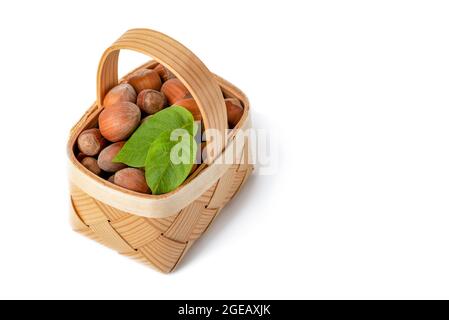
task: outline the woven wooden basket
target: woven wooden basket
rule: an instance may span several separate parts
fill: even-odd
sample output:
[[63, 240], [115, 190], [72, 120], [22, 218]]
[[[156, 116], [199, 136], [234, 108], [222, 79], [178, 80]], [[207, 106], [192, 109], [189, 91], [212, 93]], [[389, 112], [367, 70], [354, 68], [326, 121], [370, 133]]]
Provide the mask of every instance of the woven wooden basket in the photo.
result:
[[[253, 169], [249, 159], [248, 139], [236, 139], [237, 129], [249, 128], [249, 103], [245, 95], [237, 88], [223, 79], [211, 73], [199, 59], [188, 49], [168, 36], [155, 31], [144, 29], [134, 29], [127, 32], [105, 51], [99, 64], [97, 80], [97, 101], [85, 114], [71, 131], [68, 144], [69, 162], [69, 177], [71, 189], [71, 223], [74, 230], [115, 250], [124, 255], [167, 273], [172, 271], [195, 241], [203, 234], [223, 207], [230, 201], [243, 185]], [[213, 144], [206, 144], [209, 154], [216, 154], [208, 164], [202, 164], [186, 182], [174, 191], [161, 195], [146, 195], [127, 190], [109, 182], [93, 174], [80, 164], [75, 155], [77, 137], [82, 131], [97, 125], [98, 116], [102, 109], [102, 102], [106, 93], [119, 82], [117, 68], [119, 53], [123, 49], [133, 50], [151, 56], [154, 60], [138, 68], [152, 68], [161, 62], [183, 82], [195, 99], [202, 114], [205, 128], [214, 128], [226, 136], [225, 149], [215, 150]], [[239, 99], [244, 108], [244, 114], [233, 132], [227, 132], [227, 118], [224, 98], [232, 97]], [[231, 157], [232, 163], [222, 161]]]

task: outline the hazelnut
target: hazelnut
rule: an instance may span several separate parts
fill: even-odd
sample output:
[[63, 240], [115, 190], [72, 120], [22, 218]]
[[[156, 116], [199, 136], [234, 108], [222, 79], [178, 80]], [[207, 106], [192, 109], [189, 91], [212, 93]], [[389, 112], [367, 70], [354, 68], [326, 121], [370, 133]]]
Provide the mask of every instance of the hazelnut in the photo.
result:
[[76, 159], [80, 162], [86, 157], [88, 156], [84, 154], [85, 153], [80, 152], [76, 155]]
[[238, 100], [234, 98], [225, 99], [226, 108], [227, 108], [228, 123], [230, 128], [234, 128], [237, 125], [241, 118], [243, 114], [243, 108], [239, 100]]
[[106, 95], [103, 102], [103, 106], [106, 107], [122, 102], [129, 102], [136, 103], [136, 100], [137, 94], [135, 90], [131, 85], [126, 83], [123, 83], [116, 86], [109, 91]]
[[101, 171], [100, 167], [99, 167], [96, 159], [92, 157], [85, 157], [80, 163], [90, 171], [97, 175], [98, 175], [102, 172]]
[[170, 106], [171, 105], [175, 103], [175, 102], [184, 98], [187, 98], [190, 94], [186, 87], [185, 87], [179, 79], [173, 78], [175, 79], [170, 79], [163, 84], [161, 90], [161, 91], [165, 96]]
[[150, 191], [146, 181], [144, 172], [142, 170], [134, 168], [126, 168], [116, 172], [114, 176], [114, 183], [124, 188], [138, 192], [144, 193], [148, 193]]
[[166, 103], [165, 95], [160, 92], [152, 89], [147, 89], [140, 92], [137, 99], [137, 104], [140, 109], [145, 112], [151, 115], [163, 109]]
[[127, 82], [132, 85], [138, 94], [142, 91], [146, 89], [160, 90], [162, 84], [161, 79], [156, 71], [148, 69], [139, 70], [132, 74], [127, 78]]
[[239, 100], [236, 98], [225, 98], [225, 103], [227, 102], [235, 105], [236, 106], [241, 107], [239, 108], [243, 108], [241, 103], [240, 100]]
[[113, 183], [114, 183], [115, 174], [111, 175], [107, 180], [108, 182]]
[[185, 98], [187, 99], [182, 99], [175, 102], [174, 104], [177, 105], [181, 106], [185, 108], [191, 112], [195, 121], [202, 121], [202, 116], [200, 111], [195, 100], [192, 98]]
[[158, 64], [153, 70], [157, 72], [162, 80], [164, 82], [170, 79], [175, 78], [174, 74], [171, 71], [161, 64]]
[[122, 142], [117, 142], [112, 144], [101, 151], [98, 157], [98, 166], [103, 170], [107, 172], [115, 172], [124, 168], [126, 168], [126, 165], [122, 163], [117, 163], [112, 161], [118, 153], [122, 148], [125, 143], [124, 141], [120, 141]]
[[140, 109], [134, 104], [130, 102], [122, 102], [104, 109], [99, 116], [99, 126], [101, 134], [107, 139], [112, 142], [116, 142], [127, 139], [132, 134], [139, 124], [141, 116]]
[[98, 154], [105, 146], [107, 142], [103, 137], [99, 129], [93, 128], [83, 131], [79, 136], [77, 142], [79, 151], [87, 156], [94, 156]]

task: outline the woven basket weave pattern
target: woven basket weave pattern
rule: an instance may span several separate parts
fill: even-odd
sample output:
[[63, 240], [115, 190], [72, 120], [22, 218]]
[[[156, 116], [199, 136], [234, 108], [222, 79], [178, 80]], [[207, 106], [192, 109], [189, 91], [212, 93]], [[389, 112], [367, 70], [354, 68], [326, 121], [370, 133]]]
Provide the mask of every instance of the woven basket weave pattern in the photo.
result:
[[160, 219], [142, 217], [130, 214], [107, 205], [91, 197], [72, 184], [71, 189], [72, 209], [72, 226], [74, 230], [122, 254], [166, 273], [172, 271], [190, 247], [205, 231], [220, 211], [232, 198], [238, 191], [252, 172], [253, 168], [251, 164], [243, 163], [231, 167], [224, 176], [205, 193], [176, 215]]

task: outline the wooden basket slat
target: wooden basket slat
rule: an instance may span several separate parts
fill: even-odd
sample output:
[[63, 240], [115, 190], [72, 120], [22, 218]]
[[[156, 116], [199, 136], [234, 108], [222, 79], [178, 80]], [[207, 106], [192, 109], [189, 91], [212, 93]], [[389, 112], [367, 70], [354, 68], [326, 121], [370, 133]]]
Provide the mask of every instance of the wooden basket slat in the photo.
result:
[[217, 187], [218, 183], [218, 181], [213, 185], [201, 195], [196, 199], [196, 201], [203, 202], [205, 207], [208, 207], [211, 199]]
[[138, 248], [142, 246], [146, 245], [152, 242], [158, 238], [161, 234], [160, 230], [159, 230], [148, 223], [146, 219], [141, 217], [130, 215], [131, 216], [122, 219], [111, 224], [118, 233], [134, 248]]
[[88, 195], [72, 184], [71, 193], [72, 198], [72, 202], [76, 211], [83, 222], [87, 225], [91, 225], [99, 223], [108, 221], [107, 217], [99, 207], [96, 200]]
[[207, 229], [215, 217], [218, 213], [219, 209], [214, 209], [204, 208], [202, 211], [200, 216], [197, 222], [190, 235], [189, 240], [190, 241], [198, 239]]
[[170, 227], [164, 235], [169, 238], [181, 242], [186, 242], [189, 240], [190, 236], [198, 222], [202, 214], [202, 212], [205, 208], [202, 202], [195, 201], [188, 206], [178, 214], [175, 220]]
[[166, 232], [170, 227], [171, 225], [175, 220], [177, 216], [178, 215], [175, 215], [165, 218], [156, 219], [146, 218], [146, 221], [155, 228], [157, 229], [162, 233]]
[[111, 225], [108, 221], [107, 221], [89, 226], [92, 231], [99, 237], [106, 246], [120, 253], [130, 252], [134, 250], [121, 236]]
[[118, 209], [114, 208], [103, 203], [97, 200], [96, 201], [97, 206], [101, 209], [103, 213], [110, 222], [114, 222], [122, 219], [131, 216], [130, 214]]
[[235, 183], [234, 179], [239, 179], [236, 175], [236, 170], [238, 167], [237, 165], [233, 165], [221, 179], [220, 179], [216, 189], [208, 205], [208, 208], [218, 208], [223, 207], [230, 198], [230, 194], [232, 191], [232, 187]]
[[174, 241], [165, 237], [162, 235], [151, 244], [138, 248], [139, 252], [148, 259], [148, 261], [160, 271], [168, 273], [175, 267], [177, 263], [180, 259], [183, 253], [186, 248], [186, 244]]

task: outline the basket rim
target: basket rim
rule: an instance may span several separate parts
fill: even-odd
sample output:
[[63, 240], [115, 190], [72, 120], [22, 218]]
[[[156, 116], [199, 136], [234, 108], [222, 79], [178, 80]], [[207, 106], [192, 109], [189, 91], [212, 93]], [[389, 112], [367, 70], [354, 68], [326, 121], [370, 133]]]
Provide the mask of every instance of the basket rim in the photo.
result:
[[[96, 101], [88, 110], [72, 129], [68, 141], [67, 148], [70, 164], [75, 169], [81, 174], [106, 187], [122, 193], [125, 195], [144, 200], [165, 200], [169, 199], [180, 192], [190, 184], [200, 177], [206, 168], [212, 166], [202, 164], [200, 167], [204, 165], [203, 170], [197, 170], [198, 173], [174, 190], [168, 193], [157, 195], [149, 194], [145, 194], [126, 189], [112, 183], [94, 174], [87, 169], [78, 161], [74, 152], [74, 147], [79, 135], [89, 124], [95, 120], [103, 108], [99, 107]], [[243, 115], [236, 127], [229, 132], [228, 141], [231, 141], [235, 136], [238, 130], [249, 126], [249, 116], [250, 106], [248, 98], [241, 90], [231, 83], [222, 78], [214, 74], [213, 75], [220, 88], [226, 95], [234, 97], [240, 100], [244, 109]], [[123, 77], [122, 80], [131, 73], [144, 68], [151, 68], [157, 65], [157, 61], [150, 61], [138, 67]], [[234, 146], [229, 142], [221, 153], [224, 154], [227, 149]], [[212, 186], [215, 181], [212, 181], [211, 184]]]

